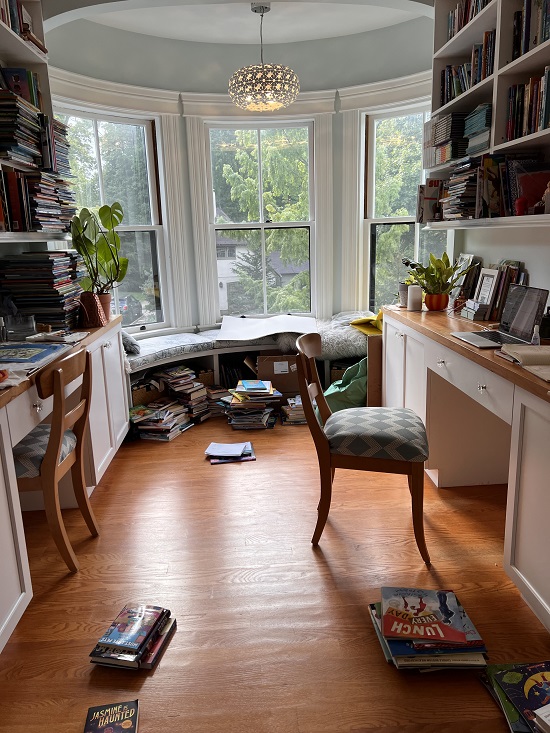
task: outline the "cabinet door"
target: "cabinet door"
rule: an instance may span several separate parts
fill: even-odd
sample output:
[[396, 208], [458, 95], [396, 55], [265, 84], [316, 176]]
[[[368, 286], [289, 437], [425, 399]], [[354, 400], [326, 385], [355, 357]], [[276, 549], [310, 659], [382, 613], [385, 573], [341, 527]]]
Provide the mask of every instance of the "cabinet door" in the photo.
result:
[[403, 406], [414, 410], [425, 422], [426, 412], [426, 372], [424, 350], [424, 343], [420, 340], [414, 337], [407, 331], [404, 337], [404, 393]]
[[385, 316], [384, 321], [384, 363], [383, 386], [383, 405], [389, 407], [403, 407], [404, 403], [404, 333], [397, 322], [393, 321]]
[[120, 446], [128, 430], [128, 400], [124, 368], [122, 339], [120, 329], [116, 329], [105, 341], [102, 346], [104, 369], [108, 402], [107, 403], [115, 453]]
[[15, 473], [10, 436], [5, 408], [0, 411], [0, 457], [1, 461], [0, 480], [0, 555], [2, 559], [0, 563], [0, 651], [4, 647], [15, 627], [32, 598], [32, 592], [23, 526]]
[[549, 539], [548, 519], [550, 515], [550, 492], [548, 488], [548, 477], [550, 473], [550, 453], [548, 449], [548, 436], [550, 432], [550, 404], [516, 387], [514, 398], [511, 447], [504, 552], [504, 565], [506, 571], [543, 624], [550, 630], [550, 575], [548, 571]]

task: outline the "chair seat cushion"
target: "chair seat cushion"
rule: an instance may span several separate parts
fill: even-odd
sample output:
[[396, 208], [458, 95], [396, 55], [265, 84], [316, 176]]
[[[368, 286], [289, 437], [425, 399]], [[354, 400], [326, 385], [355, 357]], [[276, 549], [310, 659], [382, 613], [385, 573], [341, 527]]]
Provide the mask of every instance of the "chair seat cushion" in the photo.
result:
[[[30, 433], [13, 448], [13, 452], [17, 478], [33, 478], [40, 475], [40, 468], [45, 454], [49, 439], [50, 433], [50, 425], [46, 423], [41, 423], [34, 428]], [[77, 443], [76, 437], [72, 430], [67, 430], [64, 435], [62, 445], [60, 460], [61, 463], [74, 449]]]
[[325, 423], [324, 430], [329, 442], [331, 453], [344, 455], [417, 462], [424, 462], [428, 456], [428, 444], [424, 424], [414, 411], [404, 408], [360, 407], [341, 410], [332, 414]]

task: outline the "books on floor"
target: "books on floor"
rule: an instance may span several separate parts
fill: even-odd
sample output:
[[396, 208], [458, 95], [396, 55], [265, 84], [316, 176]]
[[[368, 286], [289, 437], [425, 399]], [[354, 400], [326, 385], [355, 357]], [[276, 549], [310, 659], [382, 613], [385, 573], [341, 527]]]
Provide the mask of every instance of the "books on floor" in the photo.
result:
[[205, 455], [209, 459], [211, 464], [232, 463], [238, 462], [255, 461], [256, 458], [251, 441], [238, 443], [218, 443], [212, 442], [205, 451]]
[[369, 604], [372, 623], [387, 661], [392, 663], [399, 669], [413, 669], [432, 670], [444, 668], [477, 668], [486, 666], [486, 648], [482, 638], [454, 593], [449, 590], [434, 590], [400, 587], [381, 587], [381, 602]]
[[514, 733], [537, 733], [541, 730], [545, 733], [550, 733], [550, 661], [528, 663], [513, 663], [493, 664], [487, 665], [480, 679], [504, 714], [510, 730]]
[[287, 405], [283, 405], [282, 408], [281, 420], [283, 425], [302, 425], [307, 423], [300, 395], [296, 395], [295, 397], [289, 397], [287, 400]]
[[129, 604], [124, 607], [101, 637], [90, 654], [90, 662], [107, 666], [115, 666], [133, 669], [151, 669], [157, 664], [176, 629], [176, 621], [168, 608], [144, 604]]
[[129, 733], [137, 733], [138, 729], [139, 709], [139, 703], [137, 699], [131, 701], [115, 703], [111, 703], [90, 707], [88, 710], [84, 728], [84, 733], [115, 731], [115, 730], [126, 731]]

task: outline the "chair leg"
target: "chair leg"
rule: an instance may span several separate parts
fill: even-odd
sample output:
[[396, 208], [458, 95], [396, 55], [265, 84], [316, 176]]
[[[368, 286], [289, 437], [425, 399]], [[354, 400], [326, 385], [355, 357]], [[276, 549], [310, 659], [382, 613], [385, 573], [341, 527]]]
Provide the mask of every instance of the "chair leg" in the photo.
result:
[[411, 463], [412, 472], [408, 476], [408, 482], [412, 500], [412, 512], [414, 533], [418, 549], [426, 565], [430, 565], [430, 557], [425, 542], [423, 520], [423, 502], [424, 480], [424, 463]]
[[50, 531], [60, 554], [71, 572], [76, 573], [79, 568], [79, 563], [73, 550], [64, 525], [59, 500], [58, 486], [55, 482], [51, 488], [44, 486], [43, 492], [45, 511]]
[[[333, 468], [331, 468], [331, 486], [333, 482], [334, 481], [335, 469]], [[320, 498], [317, 508], [317, 510], [318, 512], [321, 505], [321, 499]]]
[[314, 533], [311, 541], [314, 546], [317, 546], [325, 526], [328, 516], [331, 504], [332, 484], [334, 470], [328, 465], [324, 465], [320, 462], [319, 466], [320, 470], [320, 481], [321, 485], [320, 500], [318, 506], [318, 518]]
[[83, 474], [83, 469], [78, 459], [71, 468], [71, 472], [74, 494], [83, 517], [88, 527], [91, 534], [95, 537], [99, 535], [99, 527], [90, 503]]

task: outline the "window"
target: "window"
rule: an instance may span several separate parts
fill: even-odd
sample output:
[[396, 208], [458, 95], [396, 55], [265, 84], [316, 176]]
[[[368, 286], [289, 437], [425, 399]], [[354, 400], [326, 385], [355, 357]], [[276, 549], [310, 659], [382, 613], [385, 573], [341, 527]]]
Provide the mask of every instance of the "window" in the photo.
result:
[[269, 315], [285, 313], [310, 313], [312, 308], [310, 256], [312, 244], [312, 137], [310, 124], [287, 124], [277, 126], [231, 127], [209, 126], [212, 195], [211, 220], [215, 240], [220, 311], [222, 315]]
[[380, 117], [372, 117], [368, 120], [370, 146], [368, 151], [367, 172], [367, 219], [370, 256], [369, 287], [369, 308], [376, 311], [382, 305], [395, 302], [399, 281], [406, 277], [407, 269], [402, 263], [401, 258], [406, 257], [426, 263], [430, 253], [440, 257], [447, 247], [447, 233], [443, 231], [427, 231], [415, 222], [418, 185], [425, 179], [422, 167], [423, 126], [428, 116], [427, 112], [420, 110], [405, 114]]
[[64, 113], [60, 111], [56, 116], [68, 126], [69, 158], [73, 175], [77, 210], [86, 207], [97, 212], [101, 205], [120, 201], [124, 212], [123, 224], [117, 229], [121, 240], [121, 253], [130, 260], [126, 278], [114, 289], [112, 306], [114, 313], [121, 313], [123, 325], [143, 328], [148, 324], [162, 324], [165, 320], [162, 292], [161, 266], [164, 260], [163, 251], [162, 228], [159, 224], [153, 151], [153, 126], [151, 121], [111, 119], [84, 114]]

